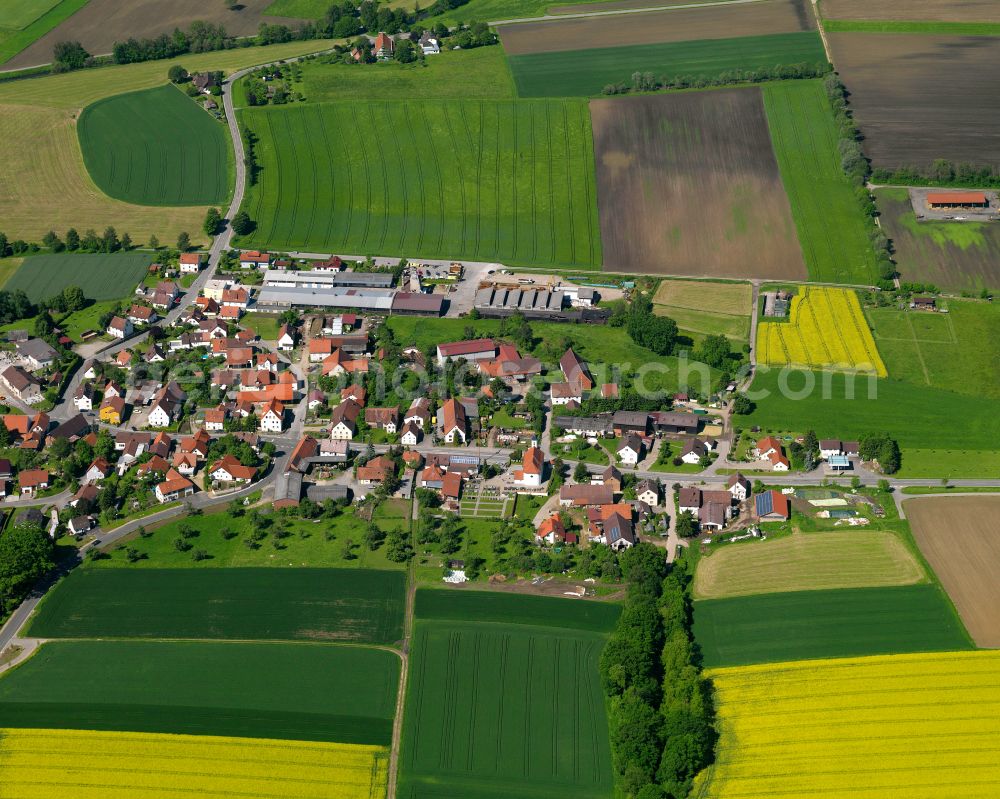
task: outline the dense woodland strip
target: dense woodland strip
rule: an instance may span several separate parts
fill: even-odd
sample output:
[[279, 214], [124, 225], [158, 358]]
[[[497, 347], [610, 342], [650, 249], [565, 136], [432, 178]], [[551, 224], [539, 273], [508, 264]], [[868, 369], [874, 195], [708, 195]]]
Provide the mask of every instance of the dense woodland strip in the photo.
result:
[[648, 544], [640, 544], [622, 555], [621, 564], [629, 585], [623, 613], [602, 654], [600, 668], [602, 684], [609, 701], [609, 720], [613, 767], [620, 790], [630, 799], [682, 799], [690, 794], [695, 775], [712, 761], [715, 743], [714, 714], [710, 683], [702, 677], [699, 654], [693, 638], [690, 593], [693, 568], [683, 557], [667, 567], [663, 550]]

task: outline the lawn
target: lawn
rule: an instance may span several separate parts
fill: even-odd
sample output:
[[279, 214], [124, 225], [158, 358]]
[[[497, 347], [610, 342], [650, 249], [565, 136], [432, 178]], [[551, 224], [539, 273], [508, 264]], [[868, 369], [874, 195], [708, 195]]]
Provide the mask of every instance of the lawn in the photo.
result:
[[4, 289], [9, 291], [23, 290], [34, 303], [53, 297], [69, 286], [79, 286], [88, 299], [99, 300], [117, 299], [131, 294], [137, 285], [141, 282], [152, 259], [150, 254], [137, 252], [124, 254], [60, 254], [40, 255], [26, 258], [16, 273], [8, 279]]
[[[607, 797], [612, 791], [611, 765], [603, 697], [596, 667], [606, 637], [592, 629], [609, 630], [615, 616], [605, 611], [596, 616], [585, 612], [590, 603], [514, 595], [420, 590], [417, 596], [417, 618], [401, 756], [401, 796], [415, 799], [432, 796], [501, 797], [513, 792], [526, 797]], [[536, 624], [541, 620], [552, 627], [523, 626], [517, 622]]]
[[713, 78], [734, 70], [754, 70], [782, 64], [824, 63], [826, 59], [819, 35], [814, 30], [725, 39], [714, 39], [554, 52], [544, 52], [508, 56], [519, 97], [597, 97], [608, 84], [623, 83], [630, 86], [633, 72], [651, 72], [657, 77]]
[[882, 530], [844, 530], [813, 533], [795, 533], [790, 536], [764, 542], [754, 541], [745, 544], [723, 547], [699, 559], [694, 584], [694, 595], [701, 600], [768, 593], [904, 585], [926, 581], [924, 570], [902, 539], [894, 532]]
[[694, 602], [694, 633], [702, 652], [706, 668], [792, 660], [928, 651], [970, 649], [971, 643], [954, 609], [941, 588], [933, 584], [907, 586], [788, 592], [698, 601]]
[[405, 580], [400, 572], [309, 568], [155, 569], [104, 569], [82, 568], [74, 571], [45, 598], [30, 625], [33, 636], [45, 638], [196, 638], [254, 640], [305, 640], [331, 642], [388, 644], [401, 639]]
[[295, 797], [301, 799], [368, 799], [385, 796], [388, 774], [388, 751], [382, 747], [314, 742], [76, 730], [7, 729], [0, 729], [0, 775], [6, 792], [23, 797], [73, 797], [77, 799], [160, 799], [177, 796], [220, 797]]
[[472, 97], [479, 99], [502, 99], [515, 97], [514, 87], [502, 46], [489, 46], [460, 51], [444, 50], [439, 54], [411, 64], [389, 62], [370, 65], [349, 65], [341, 63], [324, 63], [324, 57], [302, 64], [302, 92], [308, 101], [363, 100], [465, 99]]
[[168, 206], [223, 204], [230, 193], [231, 145], [227, 128], [174, 85], [165, 85], [158, 88], [112, 96], [88, 106], [79, 117], [77, 128], [85, 164], [93, 180], [106, 195], [129, 203]]
[[947, 299], [938, 302], [939, 306], [947, 309], [948, 313], [921, 313], [895, 308], [869, 308], [864, 312], [874, 331], [875, 340], [892, 378], [922, 386], [930, 386], [979, 397], [1000, 398], [1000, 307], [990, 303], [972, 300]]
[[[389, 746], [401, 662], [396, 654], [371, 648], [302, 644], [121, 641], [49, 642], [21, 666], [0, 679], [0, 725], [5, 726], [89, 729], [311, 740]], [[343, 680], [346, 674], [365, 674], [364, 680]]]
[[1000, 795], [1000, 767], [994, 753], [1000, 748], [1000, 727], [996, 722], [995, 706], [1000, 699], [1000, 652], [968, 652], [845, 659], [715, 670], [708, 674], [715, 688], [720, 734], [715, 764], [699, 779], [693, 794], [706, 799], [731, 799], [754, 796], [836, 796], [840, 799], [881, 799], [892, 795], [914, 798], [992, 796]]
[[607, 466], [609, 462], [609, 454], [603, 447], [590, 445], [583, 439], [578, 438], [576, 441], [566, 444], [553, 443], [551, 449], [553, 456], [559, 456], [565, 460], [578, 461], [589, 464]]
[[100, 319], [103, 314], [112, 311], [120, 304], [121, 300], [108, 300], [93, 303], [84, 309], [70, 313], [59, 322], [59, 326], [63, 333], [75, 342], [81, 342], [83, 333], [89, 330], [101, 330], [99, 324]]
[[[249, 190], [244, 206], [258, 227], [240, 243], [247, 246], [416, 257], [459, 258], [553, 264], [589, 268], [600, 266], [601, 258], [590, 120], [585, 103], [569, 101], [553, 103], [451, 100], [440, 102], [344, 102], [242, 111], [241, 119], [259, 138], [260, 182]], [[365, 136], [345, 136], [342, 131], [364, 127]]]
[[513, 418], [505, 407], [501, 407], [491, 418], [491, 424], [495, 427], [499, 427], [512, 430], [517, 430], [524, 429], [529, 424], [526, 420], [519, 418]]
[[259, 313], [251, 313], [241, 319], [241, 325], [250, 328], [256, 332], [261, 339], [268, 341], [276, 341], [282, 324], [277, 314]]
[[863, 214], [850, 184], [841, 167], [838, 152], [838, 134], [833, 114], [820, 80], [769, 83], [764, 88], [764, 102], [773, 143], [784, 186], [789, 198], [803, 254], [811, 280], [868, 285], [874, 281], [875, 257], [868, 240]]
[[0, 9], [0, 65], [6, 62], [70, 17], [86, 4], [87, 0], [16, 0], [12, 2], [7, 1]]

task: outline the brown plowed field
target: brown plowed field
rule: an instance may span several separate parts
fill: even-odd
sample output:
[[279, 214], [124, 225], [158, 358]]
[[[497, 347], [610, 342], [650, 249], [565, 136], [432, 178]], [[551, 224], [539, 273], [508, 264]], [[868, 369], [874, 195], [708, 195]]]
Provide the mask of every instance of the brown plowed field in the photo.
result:
[[815, 28], [815, 21], [804, 0], [771, 0], [761, 3], [645, 12], [641, 14], [628, 14], [504, 25], [499, 28], [504, 48], [509, 55], [662, 43], [667, 42], [727, 38], [797, 32]]
[[822, 15], [828, 19], [874, 20], [917, 20], [963, 22], [1000, 22], [1000, 4], [995, 0], [822, 0]]
[[238, 36], [255, 35], [261, 22], [284, 23], [297, 27], [303, 21], [261, 16], [262, 12], [273, 0], [240, 0], [241, 10], [229, 11], [221, 0], [91, 0], [82, 9], [6, 63], [3, 69], [17, 69], [51, 63], [55, 44], [62, 41], [79, 41], [91, 54], [110, 54], [115, 42], [134, 37], [138, 39], [172, 33], [175, 28], [187, 29], [194, 20], [223, 25], [228, 33]]
[[613, 271], [740, 278], [802, 279], [807, 276], [789, 206], [774, 156], [760, 92], [755, 88], [591, 101], [598, 186], [598, 204], [606, 270]]
[[1000, 496], [966, 496], [962, 497], [928, 497], [906, 500], [904, 508], [915, 538], [922, 552], [933, 568], [957, 609], [966, 627], [976, 644], [981, 647], [1000, 647]]
[[971, 37], [910, 34], [828, 33], [834, 64], [851, 94], [850, 102], [865, 138], [864, 148], [876, 166], [891, 168], [906, 166], [928, 167], [938, 158], [981, 165], [1000, 166], [1000, 82], [996, 78], [996, 65], [1000, 63], [1000, 37]]

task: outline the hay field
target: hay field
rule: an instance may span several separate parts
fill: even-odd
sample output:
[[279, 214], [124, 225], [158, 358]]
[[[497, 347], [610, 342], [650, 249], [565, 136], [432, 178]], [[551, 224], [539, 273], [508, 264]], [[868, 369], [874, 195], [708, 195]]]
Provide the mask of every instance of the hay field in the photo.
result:
[[815, 20], [805, 0], [771, 0], [771, 2], [729, 6], [652, 11], [639, 15], [621, 15], [523, 23], [499, 26], [498, 31], [504, 48], [508, 55], [621, 47], [674, 42], [731, 38], [736, 31], [742, 36], [754, 36], [815, 30]]
[[835, 65], [851, 95], [850, 104], [865, 140], [864, 149], [876, 168], [918, 167], [927, 170], [936, 158], [981, 166], [1000, 167], [1000, 83], [993, 79], [991, 68], [1000, 61], [1000, 37], [887, 33], [832, 33], [827, 34]]
[[875, 192], [881, 216], [880, 220], [887, 236], [893, 241], [894, 257], [898, 264], [902, 281], [930, 283], [942, 288], [958, 291], [964, 290], [977, 292], [983, 288], [992, 289], [1000, 286], [1000, 226], [994, 223], [956, 222], [917, 220], [906, 189], [880, 189]]
[[693, 795], [707, 799], [746, 799], [763, 796], [807, 797], [827, 795], [845, 799], [883, 799], [892, 795], [912, 799], [966, 799], [1000, 794], [1000, 767], [996, 758], [1000, 737], [996, 708], [1000, 700], [1000, 652], [968, 652], [825, 660], [719, 670], [708, 673], [715, 686], [721, 735], [716, 762], [698, 781]]
[[147, 268], [152, 262], [152, 255], [148, 253], [119, 253], [115, 254], [60, 254], [42, 255], [26, 258], [19, 269], [6, 283], [6, 290], [23, 290], [33, 302], [49, 299], [69, 286], [79, 286], [88, 299], [97, 300], [115, 299], [131, 294], [147, 273]]
[[180, 795], [217, 799], [252, 796], [256, 799], [374, 799], [385, 796], [388, 771], [388, 753], [383, 747], [230, 737], [0, 728], [0, 782], [6, 792], [24, 799], [48, 799], [56, 795], [76, 799], [171, 799]]
[[752, 289], [749, 283], [724, 283], [712, 281], [664, 280], [660, 284], [653, 298], [654, 313], [667, 316], [675, 320], [681, 330], [698, 335], [721, 333], [731, 338], [744, 342], [748, 340], [750, 329], [750, 314], [752, 302]]
[[1000, 6], [993, 0], [904, 0], [884, 0], [880, 3], [869, 0], [822, 0], [822, 16], [827, 19], [904, 21], [919, 20], [950, 22], [989, 22], [1000, 23]]
[[88, 106], [78, 118], [78, 132], [86, 166], [95, 183], [110, 197], [141, 205], [191, 205], [224, 204], [230, 192], [231, 172], [231, 143], [227, 128], [172, 84], [162, 87], [110, 97]]
[[781, 366], [790, 365], [810, 368], [873, 372], [880, 377], [886, 377], [887, 373], [856, 295], [852, 290], [803, 285], [793, 298], [788, 322], [764, 322], [759, 324], [757, 335], [757, 359], [762, 364]]
[[896, 533], [886, 531], [850, 531], [797, 533], [785, 538], [722, 548], [699, 560], [694, 583], [696, 598], [705, 599], [781, 592], [904, 585], [922, 582], [926, 577], [923, 569]]
[[101, 193], [86, 171], [76, 129], [76, 119], [83, 106], [117, 93], [163, 86], [169, 66], [178, 62], [191, 71], [217, 69], [228, 72], [254, 64], [322, 49], [329, 44], [321, 40], [186, 56], [181, 59], [73, 72], [66, 74], [0, 84], [0, 217], [3, 231], [12, 239], [38, 240], [53, 227], [61, 236], [70, 226], [82, 233], [91, 227], [100, 233], [111, 224], [121, 233], [127, 231], [136, 243], [145, 242], [154, 234], [164, 243], [173, 243], [179, 232], [187, 230], [196, 244], [205, 240], [201, 229], [206, 207], [147, 207], [116, 201]]
[[[454, 258], [595, 268], [601, 264], [590, 125], [586, 104], [579, 102], [447, 100], [442, 102], [342, 102], [242, 111], [239, 118], [259, 136], [258, 152], [261, 169], [258, 185], [249, 189], [244, 207], [257, 224], [256, 231], [240, 241], [241, 245], [304, 250]], [[360, 126], [367, 130], [364, 136], [344, 135]]]
[[658, 274], [793, 279], [806, 274], [789, 207], [771, 145], [759, 89], [751, 88], [595, 101], [591, 102], [604, 265], [607, 270]]
[[937, 497], [906, 500], [904, 509], [919, 547], [937, 574], [976, 643], [982, 647], [1000, 647], [1000, 497], [977, 496], [973, 497]]

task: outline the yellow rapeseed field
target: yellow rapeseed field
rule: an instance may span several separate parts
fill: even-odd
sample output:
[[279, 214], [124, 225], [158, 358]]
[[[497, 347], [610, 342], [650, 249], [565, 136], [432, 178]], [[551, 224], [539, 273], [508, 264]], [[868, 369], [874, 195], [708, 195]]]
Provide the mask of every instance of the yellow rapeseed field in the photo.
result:
[[694, 796], [700, 799], [801, 798], [822, 796], [840, 799], [970, 799], [1000, 796], [1000, 650], [952, 653], [915, 654], [811, 661], [712, 670], [708, 675], [715, 684], [721, 736], [715, 765], [700, 777]]
[[267, 739], [68, 730], [0, 729], [0, 796], [15, 796], [21, 799], [175, 799], [182, 796], [215, 799], [240, 796], [258, 799], [382, 799], [386, 793], [387, 753], [383, 747]]
[[854, 290], [838, 288], [803, 286], [793, 298], [788, 322], [764, 322], [759, 325], [757, 340], [757, 359], [759, 363], [771, 365], [792, 365], [818, 369], [833, 369], [874, 372], [880, 377], [886, 377], [887, 373]]

